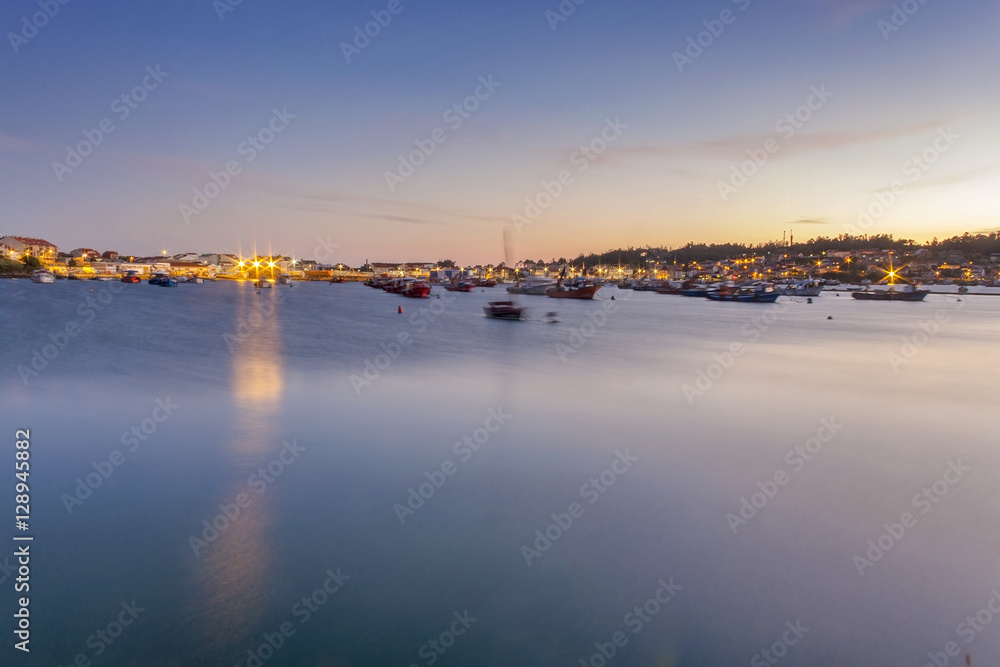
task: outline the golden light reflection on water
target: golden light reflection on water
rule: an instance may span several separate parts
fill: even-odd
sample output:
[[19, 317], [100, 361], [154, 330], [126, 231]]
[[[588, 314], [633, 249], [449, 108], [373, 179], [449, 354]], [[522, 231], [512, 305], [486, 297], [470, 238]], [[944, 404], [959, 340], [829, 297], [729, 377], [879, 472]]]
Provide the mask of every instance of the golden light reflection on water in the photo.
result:
[[249, 285], [237, 295], [236, 321], [248, 323], [242, 331], [250, 333], [233, 343], [231, 391], [236, 411], [230, 439], [223, 444], [231, 470], [231, 483], [218, 498], [218, 505], [233, 505], [241, 493], [251, 501], [203, 553], [198, 564], [202, 569], [198, 577], [201, 587], [199, 614], [206, 640], [221, 649], [239, 642], [241, 637], [252, 635], [266, 605], [261, 603], [267, 587], [266, 576], [272, 557], [265, 534], [271, 522], [269, 503], [270, 487], [263, 487], [259, 475], [252, 486], [249, 480], [256, 471], [275, 459], [282, 447], [283, 438], [277, 429], [276, 420], [284, 390], [279, 318], [272, 315], [280, 307], [278, 290], [274, 289], [258, 294]]

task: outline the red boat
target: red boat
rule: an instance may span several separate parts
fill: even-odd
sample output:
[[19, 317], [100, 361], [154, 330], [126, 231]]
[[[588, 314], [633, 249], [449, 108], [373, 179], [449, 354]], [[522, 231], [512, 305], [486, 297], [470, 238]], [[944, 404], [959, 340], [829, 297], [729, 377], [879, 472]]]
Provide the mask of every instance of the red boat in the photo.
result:
[[420, 280], [413, 280], [412, 282], [408, 282], [402, 291], [399, 293], [406, 297], [415, 298], [428, 298], [432, 289], [427, 284]]
[[121, 282], [124, 283], [137, 284], [141, 282], [140, 278], [134, 273], [131, 272], [121, 278]]
[[448, 291], [465, 292], [472, 292], [476, 286], [476, 283], [469, 281], [462, 281], [454, 280], [444, 288]]
[[545, 292], [546, 296], [553, 298], [588, 299], [593, 299], [600, 287], [601, 286], [587, 283], [564, 285], [560, 280], [557, 286], [549, 288]]

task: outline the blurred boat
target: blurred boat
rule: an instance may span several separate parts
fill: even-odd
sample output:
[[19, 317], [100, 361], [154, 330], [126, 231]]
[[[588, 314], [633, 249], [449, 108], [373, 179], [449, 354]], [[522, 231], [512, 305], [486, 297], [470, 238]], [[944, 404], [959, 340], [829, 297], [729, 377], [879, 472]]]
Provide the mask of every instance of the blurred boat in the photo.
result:
[[428, 298], [431, 291], [431, 287], [421, 280], [410, 279], [401, 292], [399, 292], [402, 296], [412, 298]]
[[922, 301], [930, 291], [919, 289], [915, 286], [911, 285], [903, 285], [900, 289], [896, 289], [896, 285], [890, 285], [887, 290], [871, 290], [866, 288], [865, 290], [851, 292], [851, 296], [855, 299], [862, 300], [889, 301]]
[[556, 279], [540, 276], [529, 276], [523, 281], [519, 281], [514, 285], [508, 287], [507, 292], [511, 294], [536, 295], [546, 295], [546, 291], [558, 284]]
[[31, 275], [31, 280], [36, 283], [43, 284], [49, 284], [54, 283], [56, 279], [53, 273], [46, 269], [41, 269], [34, 271]]
[[586, 281], [579, 281], [563, 284], [561, 280], [555, 287], [550, 287], [545, 293], [547, 297], [554, 298], [581, 299], [593, 299], [596, 293], [600, 290], [600, 286]]
[[810, 297], [820, 296], [823, 288], [823, 283], [815, 280], [808, 280], [804, 281], [798, 281], [782, 289], [781, 293], [787, 296]]
[[728, 285], [722, 286], [717, 290], [706, 292], [705, 297], [711, 300], [720, 301], [751, 302], [756, 303], [774, 303], [782, 293], [763, 283], [757, 283], [737, 287]]
[[523, 319], [524, 307], [518, 305], [511, 301], [498, 301], [496, 302], [490, 302], [483, 308], [484, 312], [487, 317], [496, 319], [515, 320]]

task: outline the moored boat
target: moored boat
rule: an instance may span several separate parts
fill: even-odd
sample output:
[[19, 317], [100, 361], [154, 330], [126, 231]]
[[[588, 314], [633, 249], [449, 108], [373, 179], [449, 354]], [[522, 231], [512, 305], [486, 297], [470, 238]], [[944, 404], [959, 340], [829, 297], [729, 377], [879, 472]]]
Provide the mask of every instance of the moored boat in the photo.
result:
[[815, 280], [806, 280], [804, 281], [798, 281], [787, 286], [782, 289], [781, 293], [787, 296], [812, 297], [820, 296], [823, 288], [823, 283]]
[[554, 298], [585, 299], [593, 299], [596, 293], [600, 290], [600, 286], [587, 282], [572, 284], [563, 284], [561, 282], [554, 287], [550, 287], [545, 293], [547, 297]]
[[774, 303], [782, 293], [766, 285], [758, 283], [739, 287], [731, 286], [724, 286], [717, 290], [705, 293], [705, 297], [711, 300], [720, 301], [729, 301], [759, 303]]
[[411, 298], [428, 298], [431, 291], [431, 287], [421, 280], [413, 280], [407, 283], [403, 290], [399, 292], [403, 296]]
[[141, 282], [140, 278], [138, 276], [134, 271], [130, 271], [125, 274], [121, 279], [121, 283], [133, 284], [137, 284]]
[[892, 301], [922, 301], [930, 291], [919, 289], [912, 285], [905, 285], [900, 289], [895, 289], [895, 285], [890, 285], [889, 289], [885, 290], [871, 290], [867, 289], [860, 291], [852, 291], [851, 295], [854, 299], [863, 300]]
[[49, 284], [54, 283], [56, 279], [54, 274], [50, 271], [46, 269], [40, 269], [35, 271], [31, 275], [31, 280], [36, 283], [43, 284]]
[[472, 292], [476, 286], [476, 283], [470, 280], [460, 280], [456, 278], [444, 286], [446, 291], [462, 292]]
[[507, 292], [511, 294], [536, 295], [545, 295], [547, 290], [557, 285], [556, 279], [540, 276], [528, 276], [525, 280], [519, 281], [514, 285], [507, 287]]
[[292, 285], [292, 276], [287, 273], [283, 273], [278, 276], [276, 283], [279, 285]]

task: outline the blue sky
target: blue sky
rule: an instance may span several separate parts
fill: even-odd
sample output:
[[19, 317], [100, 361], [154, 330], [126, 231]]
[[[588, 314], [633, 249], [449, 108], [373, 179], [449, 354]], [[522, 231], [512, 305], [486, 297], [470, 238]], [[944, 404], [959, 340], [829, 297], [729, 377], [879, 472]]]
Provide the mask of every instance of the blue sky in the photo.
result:
[[[41, 10], [38, 1], [10, 0], [0, 8], [0, 83], [4, 92], [0, 120], [0, 233], [41, 236], [67, 249], [83, 246], [140, 254], [266, 249], [307, 258], [336, 242], [335, 261], [454, 259], [465, 264], [502, 260], [502, 228], [536, 202], [548, 204], [514, 235], [514, 255], [549, 258], [630, 245], [770, 240], [790, 228], [800, 238], [858, 230], [859, 210], [874, 212], [863, 231], [924, 239], [1000, 228], [998, 132], [998, 5], [981, 0], [914, 0], [904, 5], [879, 0], [725, 1], [668, 3], [586, 1], [556, 24], [559, 2], [480, 3], [400, 1], [350, 2], [244, 0], [219, 16], [223, 0], [121, 3], [41, 0], [59, 9], [35, 31], [23, 25]], [[347, 61], [341, 47], [372, 19], [371, 11], [392, 19]], [[242, 143], [268, 129], [277, 109], [284, 125], [262, 151]], [[85, 133], [102, 141], [69, 172], [66, 146], [88, 148]], [[145, 80], [155, 84], [123, 119], [120, 101]], [[595, 140], [617, 119], [618, 134], [585, 159], [576, 151]], [[416, 141], [435, 148], [410, 175], [399, 163], [417, 149]], [[700, 35], [704, 48], [679, 69], [674, 56]], [[213, 190], [211, 174], [227, 184], [196, 213], [197, 191]], [[444, 112], [469, 100], [461, 125]], [[745, 182], [733, 173], [754, 154], [768, 159], [744, 166]], [[778, 121], [800, 111], [793, 133]], [[94, 133], [104, 119], [115, 125], [111, 134]], [[550, 193], [562, 172], [566, 183], [553, 198]], [[231, 162], [238, 174], [219, 177]]]

